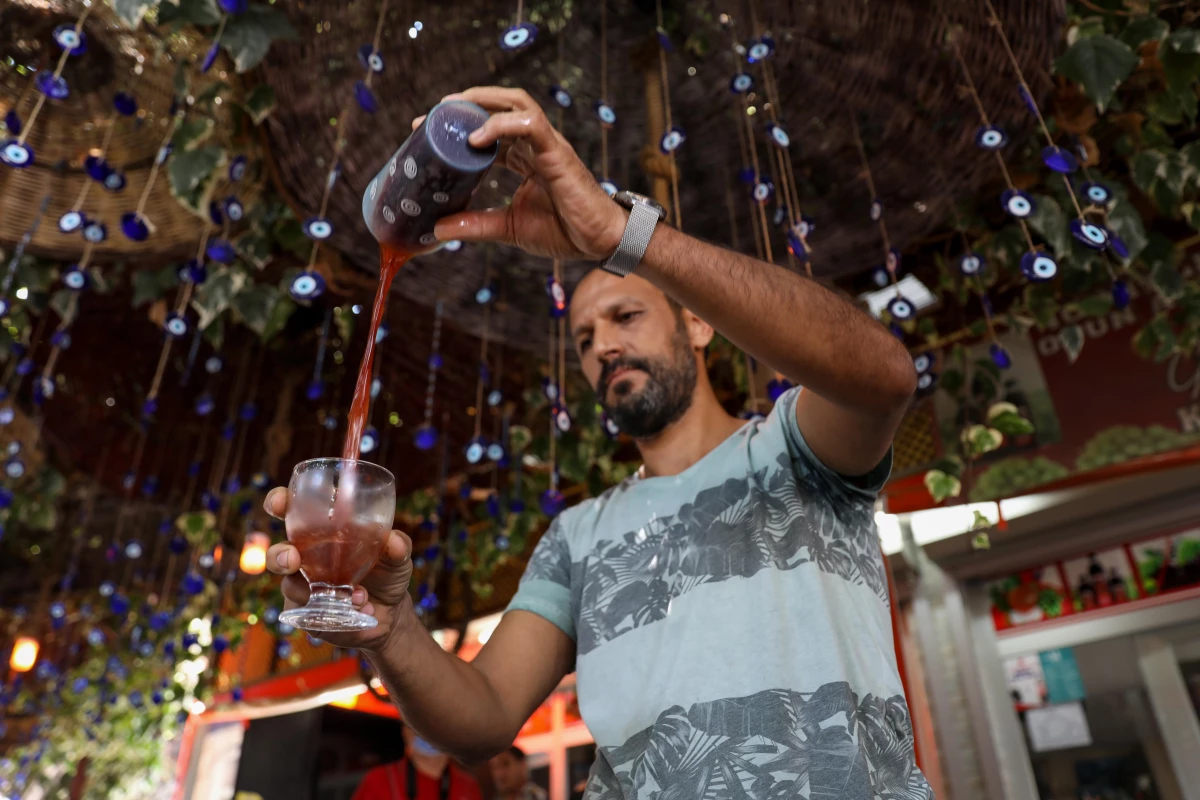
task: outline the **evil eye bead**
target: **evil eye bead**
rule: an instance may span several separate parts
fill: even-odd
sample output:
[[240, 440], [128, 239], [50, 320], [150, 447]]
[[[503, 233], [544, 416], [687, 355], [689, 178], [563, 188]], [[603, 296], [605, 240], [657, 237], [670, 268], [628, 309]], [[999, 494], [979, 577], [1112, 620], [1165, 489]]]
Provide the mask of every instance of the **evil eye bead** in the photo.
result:
[[595, 113], [602, 126], [612, 128], [617, 122], [617, 115], [613, 107], [604, 100], [599, 100], [594, 107]]
[[55, 76], [52, 71], [44, 70], [36, 74], [35, 83], [39, 91], [46, 96], [51, 99], [59, 100], [64, 99], [69, 95], [69, 88], [65, 79], [60, 76]]
[[918, 392], [923, 394], [931, 391], [936, 387], [937, 379], [937, 375], [933, 373], [929, 372], [918, 375], [917, 388]]
[[958, 264], [960, 272], [964, 275], [969, 276], [978, 274], [982, 271], [986, 264], [984, 257], [976, 253], [964, 253], [960, 258]]
[[124, 235], [132, 241], [139, 242], [145, 241], [149, 235], [149, 229], [145, 219], [135, 211], [123, 214], [121, 218], [121, 229]]
[[1035, 116], [1039, 116], [1039, 112], [1038, 107], [1032, 96], [1024, 85], [1019, 85], [1018, 88], [1019, 95], [1023, 103], [1029, 112]]
[[561, 492], [551, 489], [547, 489], [539, 496], [539, 506], [544, 514], [551, 517], [555, 516], [561, 512], [565, 507], [565, 498]]
[[206, 53], [204, 58], [201, 63], [200, 71], [203, 75], [208, 72], [214, 64], [219, 52], [220, 42], [215, 40]]
[[1129, 306], [1131, 298], [1129, 287], [1125, 280], [1118, 279], [1113, 282], [1111, 290], [1114, 306], [1118, 310], [1122, 310]]
[[138, 107], [136, 100], [131, 94], [123, 91], [118, 91], [113, 98], [113, 105], [115, 110], [121, 115], [127, 117], [133, 116], [136, 112]]
[[464, 449], [464, 456], [469, 464], [479, 464], [484, 458], [487, 451], [487, 442], [481, 437], [474, 437], [467, 445]]
[[107, 238], [107, 227], [101, 222], [93, 220], [87, 222], [83, 229], [83, 234], [86, 241], [96, 244], [104, 242]]
[[603, 427], [607, 435], [611, 438], [617, 438], [621, 431], [613, 419], [606, 414], [602, 414], [601, 418]]
[[450, 240], [445, 242], [443, 246], [439, 249], [449, 252], [457, 252], [462, 248], [463, 244], [461, 240]]
[[755, 84], [754, 78], [748, 73], [743, 72], [734, 75], [730, 82], [730, 91], [736, 94], [744, 94], [750, 91], [754, 88]]
[[1130, 251], [1127, 245], [1122, 238], [1110, 232], [1110, 247], [1114, 254], [1124, 261], [1130, 259]]
[[244, 217], [244, 208], [238, 199], [234, 197], [229, 197], [224, 202], [225, 214], [231, 222], [238, 222]]
[[877, 198], [872, 201], [869, 212], [871, 220], [878, 222], [882, 217], [884, 208], [881, 200]]
[[209, 203], [208, 211], [210, 220], [214, 226], [221, 226], [224, 222], [224, 216], [220, 205], [214, 200]]
[[178, 275], [181, 281], [197, 284], [201, 284], [206, 280], [207, 274], [207, 270], [204, 264], [200, 261], [196, 259], [190, 259], [179, 268]]
[[245, 175], [247, 167], [247, 158], [243, 155], [238, 155], [231, 162], [228, 172], [229, 180], [235, 182], [240, 181]]
[[5, 165], [16, 168], [25, 168], [34, 162], [34, 152], [31, 147], [14, 139], [10, 139], [3, 144], [3, 148], [0, 152], [0, 159]]
[[104, 176], [104, 187], [110, 192], [120, 192], [125, 186], [125, 173], [121, 173], [114, 169]]
[[558, 406], [553, 409], [553, 418], [556, 429], [561, 433], [567, 433], [571, 428], [572, 420], [568, 411], [565, 407]]
[[927, 353], [922, 353], [913, 358], [914, 367], [918, 373], [927, 373], [933, 364], [933, 358]]
[[981, 149], [991, 151], [995, 151], [1001, 149], [1008, 143], [1009, 139], [1005, 131], [997, 126], [986, 126], [980, 128], [977, 132], [975, 138], [976, 145]]
[[1104, 227], [1078, 219], [1070, 221], [1069, 227], [1073, 236], [1086, 246], [1094, 250], [1104, 250], [1110, 245], [1110, 235]]
[[381, 322], [375, 333], [375, 343], [378, 344], [382, 342], [387, 337], [390, 332], [390, 328], [386, 322]]
[[3, 317], [7, 315], [11, 309], [11, 303], [7, 297], [0, 297], [0, 317]]
[[1113, 198], [1111, 190], [1104, 184], [1095, 182], [1089, 182], [1083, 184], [1080, 188], [1087, 200], [1093, 205], [1101, 207], [1106, 207], [1112, 202]]
[[746, 47], [746, 58], [749, 63], [758, 63], [770, 57], [775, 52], [775, 43], [772, 37], [764, 36], [749, 43]]
[[218, 0], [218, 4], [225, 13], [232, 14], [241, 14], [246, 12], [249, 4], [248, 0]]
[[807, 215], [802, 215], [798, 223], [794, 226], [798, 234], [805, 239], [815, 231], [815, 220], [811, 217]]
[[665, 154], [669, 154], [673, 152], [686, 141], [686, 134], [683, 129], [678, 126], [674, 126], [664, 134], [660, 141], [660, 150]]
[[545, 377], [542, 384], [543, 394], [550, 402], [555, 403], [558, 398], [558, 388], [557, 383]]
[[167, 335], [175, 338], [179, 338], [187, 335], [190, 326], [185, 318], [176, 312], [172, 312], [167, 315], [163, 327]]
[[69, 24], [63, 24], [54, 29], [53, 36], [59, 47], [67, 51], [73, 56], [81, 55], [86, 49], [86, 37], [81, 31], [77, 31], [75, 25]]
[[90, 155], [86, 158], [84, 163], [85, 171], [92, 180], [102, 183], [104, 183], [112, 171], [106, 160], [99, 156]]
[[20, 459], [12, 458], [5, 463], [5, 474], [10, 478], [17, 479], [23, 476], [26, 470], [25, 466]]
[[376, 74], [382, 73], [384, 69], [384, 60], [381, 54], [370, 44], [363, 44], [358, 51], [358, 57], [361, 64]]
[[890, 275], [888, 271], [885, 267], [876, 267], [872, 272], [872, 280], [875, 285], [880, 288], [886, 287], [891, 281]]
[[330, 221], [324, 218], [315, 217], [307, 219], [303, 227], [305, 235], [311, 239], [321, 241], [329, 238], [333, 232], [333, 227]]
[[754, 185], [752, 192], [752, 196], [755, 201], [761, 203], [767, 202], [774, 194], [775, 188], [772, 182], [767, 180], [761, 180]]
[[194, 405], [194, 410], [197, 415], [203, 417], [209, 415], [215, 408], [215, 400], [210, 394], [205, 393], [196, 398]]
[[513, 26], [504, 31], [499, 41], [501, 48], [507, 51], [515, 51], [525, 48], [533, 43], [537, 35], [537, 26], [531, 23], [525, 22], [519, 25]]
[[214, 355], [207, 358], [204, 365], [205, 371], [209, 374], [218, 374], [223, 368], [223, 361], [218, 355]]
[[552, 276], [547, 278], [546, 290], [551, 302], [551, 316], [555, 318], [562, 317], [566, 310], [567, 304], [567, 295], [565, 290], [561, 283], [556, 280]]
[[558, 106], [565, 109], [571, 107], [573, 103], [572, 97], [568, 91], [561, 86], [556, 84], [550, 87], [550, 93], [551, 97]]
[[320, 296], [325, 291], [325, 281], [319, 273], [306, 271], [298, 275], [293, 279], [289, 288], [289, 292], [293, 299], [300, 301], [310, 301]]
[[1058, 274], [1058, 264], [1052, 256], [1044, 252], [1038, 251], [1030, 251], [1023, 256], [1020, 263], [1021, 270], [1028, 280], [1035, 282], [1042, 282], [1052, 280]]
[[497, 389], [493, 389], [488, 394], [486, 400], [488, 406], [494, 408], [499, 406], [503, 401], [503, 395], [501, 391]]
[[601, 180], [599, 184], [603, 191], [610, 197], [614, 197], [619, 191], [618, 186], [611, 180], [606, 178]]
[[790, 254], [802, 263], [806, 263], [808, 259], [808, 248], [805, 239], [799, 232], [799, 226], [794, 226], [785, 232], [785, 237]]
[[885, 267], [889, 273], [894, 274], [900, 266], [902, 256], [899, 250], [892, 248], [888, 253], [885, 260]]
[[486, 454], [488, 459], [493, 462], [499, 462], [504, 460], [507, 454], [503, 445], [498, 442], [493, 442], [488, 445]]
[[779, 206], [775, 210], [772, 216], [772, 224], [777, 227], [783, 226], [787, 219], [787, 211], [783, 206]]
[[418, 427], [414, 435], [414, 444], [419, 450], [428, 451], [432, 449], [436, 446], [439, 436], [437, 429], [428, 423], [425, 423]]
[[85, 217], [81, 212], [72, 210], [65, 213], [58, 219], [58, 229], [63, 233], [72, 233], [82, 228], [86, 221]]
[[88, 287], [89, 280], [88, 275], [88, 270], [79, 269], [78, 263], [62, 274], [62, 285], [73, 291], [82, 291]]
[[155, 158], [155, 163], [160, 166], [165, 163], [165, 162], [173, 150], [173, 146], [169, 143], [162, 146], [158, 151]]
[[360, 453], [365, 454], [375, 451], [379, 445], [379, 432], [372, 426], [368, 426], [364, 431], [360, 443]]
[[790, 146], [790, 137], [782, 126], [773, 123], [766, 126], [766, 130], [773, 143], [780, 147], [785, 149]]
[[494, 294], [492, 286], [488, 285], [477, 290], [475, 297], [476, 302], [481, 305], [485, 305], [493, 300]]
[[1021, 219], [1029, 217], [1036, 209], [1036, 204], [1031, 196], [1021, 190], [1009, 190], [1004, 192], [1001, 198], [1002, 205], [1011, 216]]
[[1066, 149], [1051, 145], [1043, 149], [1042, 154], [1043, 163], [1050, 169], [1061, 174], [1071, 174], [1079, 170], [1079, 160]]
[[359, 80], [355, 84], [354, 89], [356, 101], [365, 113], [373, 114], [377, 112], [379, 108], [378, 102], [374, 94], [364, 81]]
[[911, 302], [903, 297], [896, 297], [888, 303], [887, 308], [894, 320], [903, 321], [911, 319], [915, 314], [915, 309]]
[[22, 122], [19, 115], [15, 109], [10, 108], [6, 113], [4, 119], [4, 125], [10, 135], [19, 135], [22, 128]]
[[1000, 369], [1005, 370], [1011, 368], [1012, 364], [1011, 356], [1005, 348], [997, 342], [992, 342], [989, 348], [989, 355], [994, 364]]
[[229, 241], [221, 239], [217, 239], [209, 242], [205, 251], [208, 258], [222, 264], [229, 264], [233, 263], [237, 252]]

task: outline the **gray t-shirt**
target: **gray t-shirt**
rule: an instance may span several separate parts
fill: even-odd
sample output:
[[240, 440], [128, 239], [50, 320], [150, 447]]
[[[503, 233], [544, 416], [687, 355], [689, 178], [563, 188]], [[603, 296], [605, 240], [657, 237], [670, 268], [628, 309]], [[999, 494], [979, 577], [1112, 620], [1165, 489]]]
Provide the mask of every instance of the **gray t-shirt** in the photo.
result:
[[558, 516], [539, 543], [510, 607], [541, 615], [575, 639], [579, 710], [598, 746], [586, 800], [741, 800], [794, 797], [815, 800], [927, 800], [933, 794], [914, 762], [912, 727], [895, 659], [886, 576], [873, 518], [873, 503], [890, 470], [890, 455], [866, 478], [852, 484], [818, 462], [801, 435], [794, 416], [798, 389], [785, 393], [769, 416], [751, 421], [680, 475], [628, 480]]

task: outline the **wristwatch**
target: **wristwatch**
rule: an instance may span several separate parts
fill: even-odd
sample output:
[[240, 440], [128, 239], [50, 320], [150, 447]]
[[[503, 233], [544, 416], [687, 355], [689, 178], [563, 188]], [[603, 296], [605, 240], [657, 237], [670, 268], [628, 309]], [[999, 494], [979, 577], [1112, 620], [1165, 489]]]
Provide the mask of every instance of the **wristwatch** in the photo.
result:
[[628, 276], [637, 267], [645, 253], [657, 224], [666, 217], [665, 209], [649, 197], [629, 191], [620, 191], [613, 197], [615, 201], [629, 209], [630, 215], [621, 240], [615, 252], [600, 264], [600, 268], [622, 277]]

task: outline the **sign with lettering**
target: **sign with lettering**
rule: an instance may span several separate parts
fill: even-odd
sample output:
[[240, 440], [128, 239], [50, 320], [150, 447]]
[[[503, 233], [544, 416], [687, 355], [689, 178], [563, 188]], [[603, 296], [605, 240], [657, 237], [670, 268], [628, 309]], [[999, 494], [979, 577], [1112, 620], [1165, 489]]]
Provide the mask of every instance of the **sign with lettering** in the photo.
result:
[[1069, 648], [1042, 651], [1039, 655], [1049, 703], [1054, 704], [1071, 702], [1084, 699], [1085, 691], [1083, 682], [1073, 650]]

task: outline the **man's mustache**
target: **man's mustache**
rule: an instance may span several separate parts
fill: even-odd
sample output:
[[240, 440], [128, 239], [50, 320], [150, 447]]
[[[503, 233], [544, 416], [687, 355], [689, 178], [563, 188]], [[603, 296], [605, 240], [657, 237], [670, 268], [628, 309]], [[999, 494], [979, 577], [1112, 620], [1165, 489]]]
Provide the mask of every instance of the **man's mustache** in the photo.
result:
[[634, 357], [619, 357], [604, 364], [598, 383], [598, 390], [601, 397], [606, 397], [613, 374], [621, 370], [630, 369], [640, 370], [648, 374], [652, 374], [650, 363], [645, 359]]

